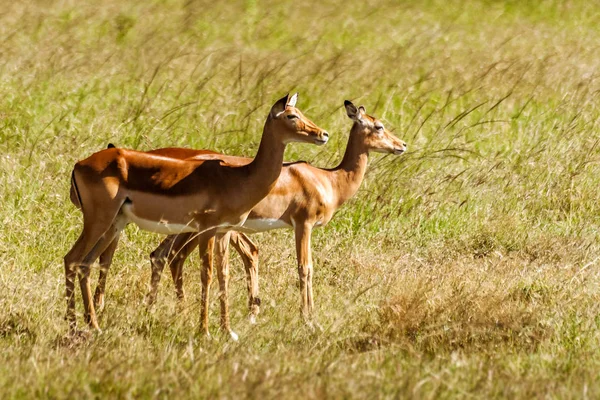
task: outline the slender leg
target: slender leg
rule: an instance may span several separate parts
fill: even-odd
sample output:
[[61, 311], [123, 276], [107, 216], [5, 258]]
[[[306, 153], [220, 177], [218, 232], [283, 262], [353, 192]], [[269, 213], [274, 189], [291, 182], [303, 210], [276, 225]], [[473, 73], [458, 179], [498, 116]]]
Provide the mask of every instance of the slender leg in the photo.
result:
[[66, 285], [66, 293], [67, 309], [65, 317], [69, 326], [69, 332], [74, 333], [76, 329], [75, 298], [74, 292], [75, 288], [75, 281], [77, 273], [73, 260], [78, 259], [81, 247], [85, 246], [85, 231], [82, 232], [74, 245], [64, 258]]
[[200, 329], [206, 336], [210, 336], [208, 329], [208, 315], [209, 301], [210, 285], [212, 281], [212, 269], [213, 271], [212, 256], [213, 252], [215, 231], [214, 230], [201, 234], [198, 239], [199, 245], [199, 249], [202, 261], [201, 281], [202, 283], [201, 306]]
[[113, 223], [106, 232], [102, 235], [83, 260], [79, 270], [79, 279], [84, 305], [84, 316], [89, 325], [95, 329], [100, 331], [92, 298], [91, 288], [89, 280], [90, 267], [93, 263], [111, 244], [114, 240], [118, 243], [117, 239], [126, 224], [124, 216], [118, 215]]
[[119, 233], [125, 225], [125, 220], [119, 216], [111, 218], [92, 218], [84, 214], [84, 228], [82, 233], [71, 250], [67, 254], [64, 259], [65, 263], [67, 310], [66, 318], [69, 324], [70, 332], [74, 333], [76, 326], [74, 292], [74, 283], [75, 275], [78, 274], [83, 297], [85, 318], [89, 325], [99, 331], [99, 328], [92, 299], [92, 295], [89, 280], [89, 270], [90, 266], [106, 249]]
[[312, 275], [313, 269], [311, 251], [311, 239], [312, 225], [305, 223], [301, 224], [297, 224], [295, 228], [296, 247], [298, 266], [298, 271], [300, 280], [301, 302], [301, 311], [303, 316], [306, 320], [310, 320], [313, 306], [312, 285]]
[[105, 251], [100, 255], [99, 264], [99, 277], [98, 284], [95, 291], [94, 298], [94, 306], [99, 313], [104, 308], [105, 302], [104, 303], [107, 274], [110, 268], [115, 251], [117, 247], [120, 235], [118, 234], [115, 239], [111, 242]]
[[165, 238], [154, 251], [150, 253], [151, 273], [150, 289], [146, 297], [146, 304], [148, 307], [154, 304], [157, 296], [158, 286], [160, 282], [161, 276], [164, 269], [169, 252], [176, 237], [175, 235], [170, 235]]
[[223, 332], [227, 332], [232, 339], [236, 341], [238, 340], [238, 335], [230, 329], [230, 325], [228, 303], [228, 290], [229, 268], [229, 256], [228, 247], [230, 239], [230, 232], [218, 233], [215, 240], [215, 254], [214, 258], [217, 269], [220, 291], [221, 322], [220, 325]]
[[[185, 300], [185, 294], [183, 286], [183, 267], [187, 258], [197, 248], [199, 244], [198, 234], [194, 233], [181, 236], [183, 235], [178, 235], [176, 242], [175, 242], [167, 260], [169, 265], [176, 292], [177, 298], [181, 301]], [[212, 246], [209, 253], [211, 253], [208, 257], [212, 257]]]
[[165, 264], [169, 264], [171, 272], [176, 288], [177, 296], [179, 300], [184, 300], [185, 296], [183, 289], [183, 282], [181, 272], [184, 261], [195, 248], [198, 244], [196, 233], [185, 233], [183, 234], [168, 236], [150, 255], [152, 271], [151, 286], [150, 291], [147, 296], [146, 301], [148, 306], [152, 305], [155, 301], [157, 296], [158, 287]]
[[249, 297], [249, 319], [252, 324], [256, 323], [256, 318], [260, 311], [260, 307], [261, 301], [259, 297], [258, 272], [258, 247], [251, 241], [247, 235], [233, 231], [230, 231], [231, 235], [230, 242], [242, 258], [246, 270], [247, 286]]

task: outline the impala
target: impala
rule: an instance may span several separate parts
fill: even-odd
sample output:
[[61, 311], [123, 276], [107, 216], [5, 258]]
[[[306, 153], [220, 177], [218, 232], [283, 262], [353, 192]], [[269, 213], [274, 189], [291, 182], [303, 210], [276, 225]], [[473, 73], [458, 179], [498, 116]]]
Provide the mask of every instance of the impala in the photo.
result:
[[[345, 101], [346, 114], [354, 121], [344, 156], [338, 167], [331, 169], [321, 169], [302, 162], [285, 164], [274, 188], [251, 212], [244, 224], [233, 229], [247, 233], [261, 232], [279, 228], [293, 228], [295, 232], [298, 269], [300, 280], [302, 314], [310, 318], [314, 305], [312, 287], [313, 267], [310, 241], [312, 229], [327, 224], [337, 209], [356, 193], [364, 177], [367, 165], [369, 151], [397, 154], [402, 154], [406, 149], [406, 144], [389, 132], [379, 120], [366, 114], [364, 107], [356, 107], [349, 101]], [[203, 261], [202, 279], [204, 284], [209, 285], [212, 279], [212, 251], [215, 240], [204, 235], [199, 237], [184, 233], [167, 237], [151, 255], [152, 272], [151, 287], [147, 300], [151, 304], [155, 300], [158, 286], [165, 262], [169, 263], [179, 299], [184, 297], [181, 269], [187, 256], [199, 245]], [[252, 322], [259, 311], [258, 284], [258, 265], [257, 248], [245, 234], [219, 228], [217, 235], [215, 253], [220, 290], [221, 316], [221, 328], [233, 337], [237, 337], [230, 329], [228, 313], [228, 260], [227, 245], [230, 240], [242, 256], [246, 270], [249, 295], [250, 317]], [[193, 150], [183, 149], [161, 149], [154, 152], [168, 157], [185, 158], [192, 156], [199, 158], [216, 156], [212, 152], [200, 151], [193, 155]], [[252, 161], [248, 158], [221, 156], [229, 164], [245, 164]], [[99, 283], [96, 294], [104, 296], [105, 277]], [[206, 310], [208, 298], [202, 297], [202, 317], [207, 318]], [[201, 319], [202, 326], [205, 330], [208, 322]]]
[[265, 123], [259, 148], [255, 158], [245, 166], [231, 165], [219, 159], [199, 160], [181, 160], [137, 151], [111, 148], [98, 152], [76, 164], [72, 173], [72, 201], [83, 211], [83, 232], [64, 259], [65, 264], [67, 311], [66, 316], [71, 332], [75, 332], [76, 324], [74, 290], [75, 274], [79, 276], [86, 320], [93, 329], [99, 330], [89, 282], [89, 267], [102, 253], [114, 251], [120, 231], [130, 222], [136, 223], [141, 229], [167, 234], [190, 232], [214, 234], [218, 227], [230, 227], [242, 224], [253, 207], [269, 193], [280, 173], [286, 144], [293, 141], [323, 144], [328, 141], [328, 134], [305, 117], [295, 106], [297, 96], [286, 96], [273, 105]]

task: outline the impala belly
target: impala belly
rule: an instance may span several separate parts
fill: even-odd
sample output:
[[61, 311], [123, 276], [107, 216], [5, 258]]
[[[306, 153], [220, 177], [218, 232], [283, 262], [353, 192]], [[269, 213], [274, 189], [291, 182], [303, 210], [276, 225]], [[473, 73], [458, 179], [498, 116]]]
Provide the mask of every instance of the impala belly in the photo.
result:
[[275, 229], [288, 228], [293, 227], [284, 221], [279, 219], [247, 219], [242, 226], [235, 229], [245, 233], [263, 232]]
[[197, 229], [192, 225], [193, 221], [188, 224], [171, 223], [165, 220], [161, 220], [157, 221], [143, 218], [135, 214], [132, 205], [129, 203], [125, 203], [122, 207], [123, 214], [127, 217], [128, 221], [134, 223], [144, 230], [168, 235], [189, 232], [197, 232]]

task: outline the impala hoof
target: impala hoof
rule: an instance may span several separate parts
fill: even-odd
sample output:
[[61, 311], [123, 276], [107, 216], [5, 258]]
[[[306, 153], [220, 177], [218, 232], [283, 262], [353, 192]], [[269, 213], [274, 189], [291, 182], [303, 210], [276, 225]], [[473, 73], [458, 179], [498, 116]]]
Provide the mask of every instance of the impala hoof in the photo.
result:
[[324, 331], [323, 327], [318, 323], [315, 321], [309, 320], [311, 321], [306, 321], [306, 325], [309, 330], [313, 333], [323, 333]]
[[201, 330], [200, 333], [200, 337], [203, 338], [208, 341], [212, 340], [212, 337], [208, 330]]
[[94, 299], [94, 307], [96, 311], [96, 313], [102, 312], [105, 306], [104, 297], [104, 295], [102, 294], [97, 294]]
[[156, 300], [156, 297], [149, 293], [148, 295], [147, 293], [145, 300], [145, 304], [147, 308], [151, 308], [154, 304]]

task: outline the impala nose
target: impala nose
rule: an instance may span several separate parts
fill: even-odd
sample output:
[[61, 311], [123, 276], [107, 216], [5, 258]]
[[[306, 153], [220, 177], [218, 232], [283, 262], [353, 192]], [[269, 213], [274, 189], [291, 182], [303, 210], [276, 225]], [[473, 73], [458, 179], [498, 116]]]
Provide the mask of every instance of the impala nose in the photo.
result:
[[406, 142], [402, 141], [400, 143], [402, 147], [394, 149], [394, 154], [398, 155], [402, 154], [407, 150], [407, 146]]
[[328, 132], [324, 131], [321, 134], [320, 138], [316, 139], [315, 140], [316, 143], [320, 145], [326, 144], [328, 140], [329, 136]]

